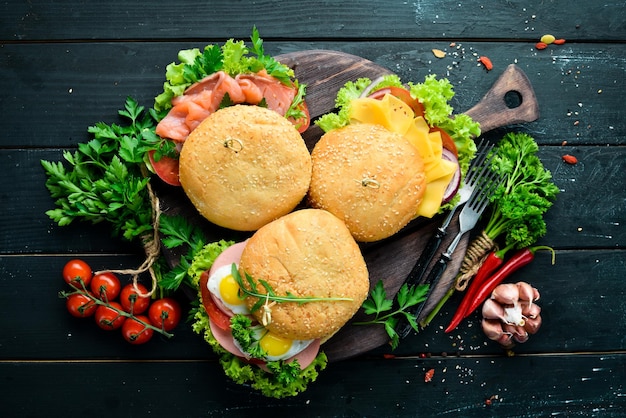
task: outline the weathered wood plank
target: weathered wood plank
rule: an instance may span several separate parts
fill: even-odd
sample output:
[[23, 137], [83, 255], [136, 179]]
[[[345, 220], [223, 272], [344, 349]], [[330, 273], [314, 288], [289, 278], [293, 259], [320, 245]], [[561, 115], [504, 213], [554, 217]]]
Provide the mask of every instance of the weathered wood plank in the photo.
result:
[[[626, 244], [626, 232], [623, 221], [626, 217], [626, 207], [620, 204], [623, 192], [620, 187], [626, 162], [626, 150], [622, 147], [555, 146], [551, 147], [542, 147], [539, 154], [546, 167], [553, 173], [555, 183], [561, 190], [554, 205], [546, 215], [548, 231], [542, 243], [559, 248], [623, 248]], [[6, 210], [0, 211], [0, 253], [11, 254], [54, 253], [58, 252], [79, 253], [105, 252], [112, 253], [142, 253], [137, 246], [118, 240], [109, 239], [111, 233], [106, 225], [91, 226], [85, 223], [77, 223], [68, 227], [58, 227], [45, 215], [45, 211], [53, 208], [53, 202], [45, 186], [45, 174], [39, 160], [60, 161], [62, 157], [61, 150], [47, 150], [0, 150], [0, 161], [11, 170], [5, 171], [5, 180], [0, 185], [0, 195], [4, 196], [3, 206]], [[566, 153], [577, 156], [579, 163], [573, 166], [564, 163], [560, 157]]]
[[[210, 348], [183, 322], [176, 331], [174, 339], [164, 341], [156, 338], [144, 348], [130, 346], [117, 335], [100, 330], [91, 319], [75, 319], [66, 312], [63, 300], [56, 295], [66, 287], [61, 278], [61, 269], [71, 256], [3, 256], [0, 268], [0, 305], [8, 312], [21, 313], [1, 320], [3, 331], [0, 335], [0, 359], [54, 359], [58, 360], [114, 358], [139, 359], [195, 359], [214, 358]], [[538, 287], [542, 297], [538, 303], [542, 309], [543, 324], [541, 330], [526, 343], [517, 346], [514, 351], [519, 354], [596, 352], [626, 350], [626, 313], [623, 308], [624, 291], [623, 274], [626, 270], [624, 250], [600, 251], [558, 251], [555, 266], [550, 265], [550, 256], [546, 253], [539, 253], [534, 262], [516, 273], [509, 281], [525, 280]], [[430, 353], [434, 355], [505, 355], [499, 346], [485, 338], [479, 328], [479, 313], [475, 314], [448, 335], [443, 332], [460, 300], [460, 295], [454, 295], [431, 325], [420, 333], [408, 336], [394, 352], [385, 346], [363, 355], [378, 357], [385, 353], [403, 357]], [[138, 256], [105, 256], [90, 255], [82, 257], [95, 269], [136, 267], [141, 261]], [[29, 303], [26, 311], [23, 303]], [[411, 268], [407, 261], [405, 268]]]
[[[571, 144], [623, 144], [626, 137], [626, 127], [621, 121], [621, 101], [626, 84], [625, 45], [621, 44], [606, 44], [601, 51], [594, 45], [567, 45], [538, 52], [531, 45], [469, 42], [450, 47], [448, 43], [414, 42], [288, 43], [268, 43], [267, 51], [276, 55], [295, 51], [315, 49], [334, 49], [366, 58], [399, 74], [404, 80], [420, 82], [430, 72], [447, 78], [454, 84], [456, 96], [451, 100], [456, 112], [463, 112], [478, 102], [508, 65], [514, 62], [524, 71], [535, 88], [541, 116], [537, 122], [521, 125], [543, 144], [561, 144], [564, 140]], [[87, 127], [99, 121], [114, 122], [127, 96], [132, 96], [145, 106], [152, 106], [154, 97], [161, 92], [166, 65], [175, 60], [179, 49], [204, 46], [205, 42], [183, 43], [149, 43], [48, 44], [4, 45], [0, 55], [0, 89], [3, 93], [0, 109], [4, 117], [3, 132], [0, 136], [0, 146], [10, 147], [19, 142], [22, 146], [69, 147], [87, 139]], [[477, 55], [488, 55], [494, 63], [494, 70], [487, 72], [476, 63]], [[449, 50], [445, 59], [436, 59], [430, 49], [434, 47]], [[35, 120], [27, 125], [24, 120]]]
[[[112, 414], [140, 416], [151, 414], [168, 415], [236, 417], [266, 413], [276, 417], [311, 416], [392, 416], [396, 417], [437, 416], [489, 417], [512, 416], [523, 418], [542, 416], [583, 416], [622, 417], [626, 412], [623, 374], [626, 358], [623, 354], [591, 354], [571, 356], [552, 355], [546, 356], [409, 359], [381, 361], [354, 360], [330, 365], [309, 388], [307, 392], [297, 397], [279, 400], [266, 398], [245, 387], [226, 382], [218, 365], [214, 361], [146, 362], [123, 361], [83, 362], [0, 362], [0, 391], [12, 394], [4, 398], [3, 409], [11, 416], [46, 416], [52, 411], [61, 411], [68, 416], [106, 417]], [[425, 384], [424, 375], [429, 368], [434, 370], [433, 380]], [[46, 394], [33, 402], [32, 393]], [[367, 374], [355, 373], [366, 369]]]
[[22, 41], [64, 39], [170, 39], [177, 38], [200, 39], [222, 39], [226, 36], [249, 37], [252, 26], [256, 24], [265, 38], [399, 39], [451, 39], [488, 38], [536, 40], [547, 32], [569, 40], [622, 39], [626, 38], [625, 9], [622, 1], [589, 2], [577, 3], [575, 8], [567, 0], [556, 0], [532, 3], [522, 1], [492, 2], [468, 1], [444, 3], [431, 0], [412, 2], [351, 1], [342, 3], [297, 1], [283, 2], [279, 5], [271, 1], [230, 1], [158, 3], [144, 1], [130, 2], [113, 1], [95, 2], [68, 1], [51, 3], [43, 1], [7, 2], [0, 5], [0, 39], [8, 41]]

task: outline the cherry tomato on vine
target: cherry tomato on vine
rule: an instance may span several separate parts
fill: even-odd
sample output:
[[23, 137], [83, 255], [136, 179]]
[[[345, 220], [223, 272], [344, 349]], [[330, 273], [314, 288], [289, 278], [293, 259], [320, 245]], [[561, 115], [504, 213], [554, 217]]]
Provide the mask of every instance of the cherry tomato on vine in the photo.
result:
[[98, 305], [92, 299], [85, 295], [77, 293], [75, 293], [68, 296], [66, 302], [66, 307], [70, 314], [75, 317], [79, 318], [83, 318], [92, 316], [96, 311]]
[[123, 287], [120, 294], [120, 301], [121, 305], [125, 311], [137, 315], [145, 312], [148, 308], [150, 304], [150, 296], [140, 296], [137, 291], [138, 288], [141, 294], [147, 294], [148, 292], [147, 288], [143, 285], [139, 283], [136, 284], [137, 290], [134, 284], [130, 283]]
[[150, 323], [149, 318], [144, 315], [137, 315], [136, 317], [127, 319], [122, 326], [122, 334], [125, 340], [130, 343], [136, 345], [143, 344], [149, 341], [152, 337], [154, 332], [153, 329], [149, 328], [143, 323], [140, 322]]
[[83, 289], [83, 287], [80, 283], [81, 280], [85, 287], [88, 287], [93, 275], [91, 267], [84, 261], [79, 259], [72, 259], [66, 263], [63, 269], [62, 274], [64, 281], [74, 287], [79, 289]]
[[[109, 302], [110, 306], [102, 305], [98, 306], [95, 312], [95, 321], [99, 327], [105, 330], [114, 330], [120, 328], [124, 323], [127, 318], [118, 312], [124, 310], [119, 302]], [[116, 311], [114, 308], [118, 309], [120, 311]]]
[[178, 302], [171, 298], [163, 298], [153, 302], [149, 310], [149, 318], [153, 326], [160, 328], [166, 331], [171, 331], [177, 326], [180, 321], [182, 314], [181, 308]]
[[92, 292], [100, 299], [104, 301], [113, 301], [119, 294], [121, 290], [121, 284], [117, 276], [110, 272], [104, 272], [93, 276], [90, 287]]

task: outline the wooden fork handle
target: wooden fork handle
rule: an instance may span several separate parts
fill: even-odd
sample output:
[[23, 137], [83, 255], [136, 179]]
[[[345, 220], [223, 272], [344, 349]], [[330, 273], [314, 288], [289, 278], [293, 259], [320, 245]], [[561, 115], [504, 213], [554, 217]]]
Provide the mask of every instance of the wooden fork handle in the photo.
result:
[[482, 133], [501, 127], [513, 124], [536, 121], [539, 117], [539, 106], [532, 86], [526, 74], [515, 64], [510, 64], [500, 76], [491, 88], [479, 102], [465, 113], [475, 121], [479, 123]]

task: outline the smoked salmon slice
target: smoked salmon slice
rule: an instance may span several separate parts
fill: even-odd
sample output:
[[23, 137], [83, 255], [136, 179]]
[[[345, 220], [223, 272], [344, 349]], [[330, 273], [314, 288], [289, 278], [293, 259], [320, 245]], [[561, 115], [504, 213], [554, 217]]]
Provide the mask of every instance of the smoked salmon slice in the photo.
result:
[[172, 101], [172, 107], [167, 115], [157, 124], [156, 132], [160, 137], [169, 139], [179, 143], [184, 142], [189, 135], [206, 117], [218, 110], [225, 96], [228, 95], [230, 102], [234, 104], [246, 103], [256, 106], [264, 100], [268, 108], [284, 116], [289, 109], [297, 93], [295, 88], [284, 84], [269, 75], [264, 71], [254, 74], [240, 74], [234, 78], [222, 71], [219, 71], [190, 86], [181, 96], [175, 97]]

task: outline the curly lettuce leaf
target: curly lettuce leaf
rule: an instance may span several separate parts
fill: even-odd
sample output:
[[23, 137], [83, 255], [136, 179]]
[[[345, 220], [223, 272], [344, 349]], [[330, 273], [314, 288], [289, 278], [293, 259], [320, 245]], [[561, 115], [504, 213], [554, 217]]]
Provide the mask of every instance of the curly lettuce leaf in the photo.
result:
[[219, 357], [220, 363], [226, 375], [237, 384], [249, 384], [265, 396], [275, 398], [281, 398], [298, 395], [306, 390], [309, 384], [316, 380], [320, 372], [326, 368], [328, 360], [324, 352], [319, 352], [316, 359], [302, 371], [297, 363], [287, 364], [281, 361], [268, 362], [266, 367], [273, 372], [269, 373], [254, 365], [249, 364], [223, 349], [212, 334], [210, 329], [209, 316], [201, 305], [193, 316], [192, 328], [194, 332], [201, 335]]
[[200, 250], [195, 253], [192, 261], [186, 273], [191, 277], [191, 281], [194, 286], [198, 286], [199, 278], [203, 272], [209, 270], [218, 256], [227, 248], [233, 245], [236, 242], [232, 241], [221, 240], [207, 244]]
[[[335, 101], [336, 112], [330, 112], [321, 116], [315, 122], [324, 132], [343, 127], [350, 123], [350, 107], [353, 100], [359, 98], [364, 91], [372, 84], [372, 80], [364, 77], [353, 81], [349, 81], [342, 87], [338, 90]], [[401, 81], [397, 75], [387, 75], [382, 78], [380, 82], [376, 85], [377, 89], [393, 86], [401, 86]]]
[[[420, 101], [424, 106], [424, 117], [431, 126], [436, 126], [446, 131], [455, 142], [458, 152], [461, 171], [464, 175], [467, 171], [476, 151], [476, 147], [473, 138], [480, 135], [480, 125], [465, 114], [453, 115], [453, 107], [448, 103], [454, 96], [453, 86], [447, 78], [438, 79], [436, 75], [432, 74], [425, 77], [423, 83], [406, 83], [412, 96]], [[325, 132], [346, 126], [350, 123], [350, 106], [352, 101], [357, 98], [369, 87], [372, 82], [369, 78], [360, 78], [355, 81], [349, 81], [339, 90], [335, 101], [336, 111], [328, 113], [320, 117], [315, 123]], [[391, 86], [404, 87], [398, 75], [393, 74], [384, 76], [376, 84], [372, 92]]]
[[161, 114], [172, 107], [171, 100], [175, 97], [182, 95], [190, 85], [217, 71], [223, 71], [233, 77], [239, 74], [255, 73], [265, 69], [267, 73], [283, 83], [291, 85], [294, 74], [293, 70], [287, 66], [278, 62], [264, 51], [263, 42], [256, 27], [253, 27], [251, 38], [252, 47], [248, 48], [244, 42], [231, 39], [227, 40], [221, 47], [213, 44], [207, 46], [201, 51], [197, 48], [178, 51], [178, 57], [179, 63], [170, 63], [166, 68], [166, 80], [163, 86], [163, 92], [155, 97], [154, 109]]

